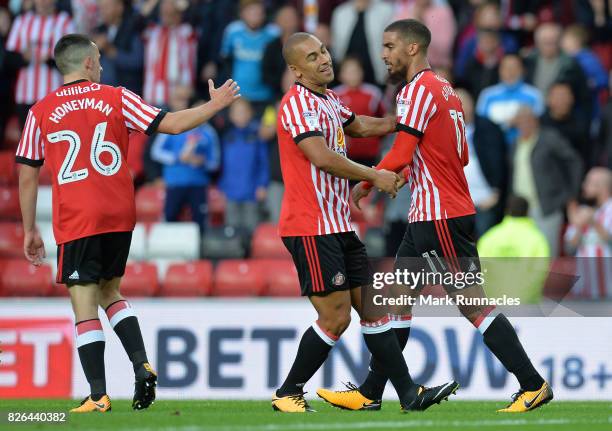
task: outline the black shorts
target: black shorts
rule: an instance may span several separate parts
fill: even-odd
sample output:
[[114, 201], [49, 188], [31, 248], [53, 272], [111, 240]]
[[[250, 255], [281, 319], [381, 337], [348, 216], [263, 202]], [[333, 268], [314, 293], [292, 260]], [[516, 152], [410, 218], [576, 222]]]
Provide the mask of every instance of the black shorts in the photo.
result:
[[111, 232], [82, 238], [62, 244], [58, 246], [57, 261], [58, 268], [56, 282], [69, 285], [99, 283], [102, 279], [107, 280], [124, 275], [130, 247], [132, 232]]
[[346, 232], [326, 235], [283, 237], [283, 242], [291, 254], [299, 276], [302, 296], [323, 295], [335, 291], [346, 290], [371, 284], [371, 271], [365, 247], [354, 232]]
[[413, 271], [422, 270], [426, 271], [476, 273], [480, 271], [480, 263], [474, 236], [475, 220], [475, 215], [458, 217], [440, 220], [416, 222], [409, 223], [396, 255], [395, 268], [407, 268]]

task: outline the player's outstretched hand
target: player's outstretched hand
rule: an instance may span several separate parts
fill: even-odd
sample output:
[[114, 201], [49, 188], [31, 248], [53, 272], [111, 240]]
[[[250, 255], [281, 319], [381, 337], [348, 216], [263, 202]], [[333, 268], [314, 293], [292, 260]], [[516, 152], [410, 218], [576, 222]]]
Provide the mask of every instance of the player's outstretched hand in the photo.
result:
[[355, 204], [357, 208], [361, 210], [360, 204], [360, 200], [368, 196], [371, 190], [371, 188], [365, 188], [364, 186], [364, 182], [361, 182], [354, 186], [354, 187], [351, 194], [353, 201]]
[[375, 178], [372, 184], [379, 189], [379, 190], [389, 194], [393, 198], [396, 196], [398, 188], [398, 184], [401, 179], [396, 173], [387, 170], [381, 169], [383, 170], [378, 170]]
[[239, 93], [240, 88], [237, 82], [233, 81], [232, 79], [228, 79], [223, 85], [218, 88], [214, 88], [214, 83], [212, 79], [209, 79], [208, 82], [211, 101], [215, 102], [222, 109], [228, 106], [242, 96]]
[[38, 266], [42, 265], [42, 261], [46, 256], [44, 244], [39, 232], [36, 228], [34, 231], [29, 232], [25, 232], [24, 241], [24, 252], [25, 256], [33, 265]]

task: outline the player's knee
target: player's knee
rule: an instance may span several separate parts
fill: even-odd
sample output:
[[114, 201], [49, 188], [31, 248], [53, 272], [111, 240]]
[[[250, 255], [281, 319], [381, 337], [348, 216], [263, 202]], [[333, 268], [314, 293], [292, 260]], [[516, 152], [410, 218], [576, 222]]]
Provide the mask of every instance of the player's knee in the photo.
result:
[[332, 334], [338, 337], [342, 335], [345, 330], [347, 329], [350, 324], [351, 318], [350, 313], [340, 313], [325, 319], [319, 319], [319, 321], [325, 328], [328, 331]]

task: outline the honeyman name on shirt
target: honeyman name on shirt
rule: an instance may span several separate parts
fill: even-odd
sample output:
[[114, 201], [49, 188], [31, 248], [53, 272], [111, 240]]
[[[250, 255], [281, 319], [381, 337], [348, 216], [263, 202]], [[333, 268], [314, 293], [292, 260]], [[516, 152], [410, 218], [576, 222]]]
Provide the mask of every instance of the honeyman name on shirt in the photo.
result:
[[[49, 117], [49, 120], [57, 124], [67, 113], [78, 110], [87, 109], [95, 109], [109, 116], [113, 109], [107, 102], [93, 98], [87, 98], [81, 99], [67, 101], [56, 107], [51, 113]], [[63, 88], [55, 93], [59, 97], [66, 96], [79, 95], [99, 90], [102, 87], [98, 84], [92, 83], [91, 85], [82, 87], [76, 86]]]

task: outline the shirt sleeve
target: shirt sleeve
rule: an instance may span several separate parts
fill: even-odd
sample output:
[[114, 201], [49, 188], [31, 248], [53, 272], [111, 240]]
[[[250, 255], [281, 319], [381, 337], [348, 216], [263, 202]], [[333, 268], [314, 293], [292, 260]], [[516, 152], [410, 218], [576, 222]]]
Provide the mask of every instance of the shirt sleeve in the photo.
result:
[[420, 138], [424, 133], [430, 120], [436, 112], [437, 108], [430, 91], [426, 89], [424, 85], [413, 85], [406, 86], [399, 94], [397, 100], [397, 130], [408, 133]]
[[322, 128], [319, 119], [319, 115], [318, 108], [312, 99], [308, 99], [302, 94], [297, 94], [287, 99], [280, 109], [281, 122], [284, 129], [290, 133], [296, 145], [303, 139], [314, 136], [323, 136]]
[[345, 104], [344, 104], [339, 96], [335, 93], [331, 93], [337, 101], [339, 107], [339, 111], [342, 122], [342, 127], [345, 128], [349, 126], [355, 119], [355, 115], [351, 109]]
[[43, 139], [41, 135], [40, 123], [31, 109], [28, 114], [19, 144], [16, 153], [16, 162], [28, 165], [34, 167], [39, 167], [43, 165], [44, 161], [44, 148]]
[[121, 100], [122, 114], [125, 126], [131, 130], [142, 132], [148, 135], [153, 135], [156, 131], [167, 112], [144, 102], [142, 98], [126, 88], [120, 87], [121, 93]]

